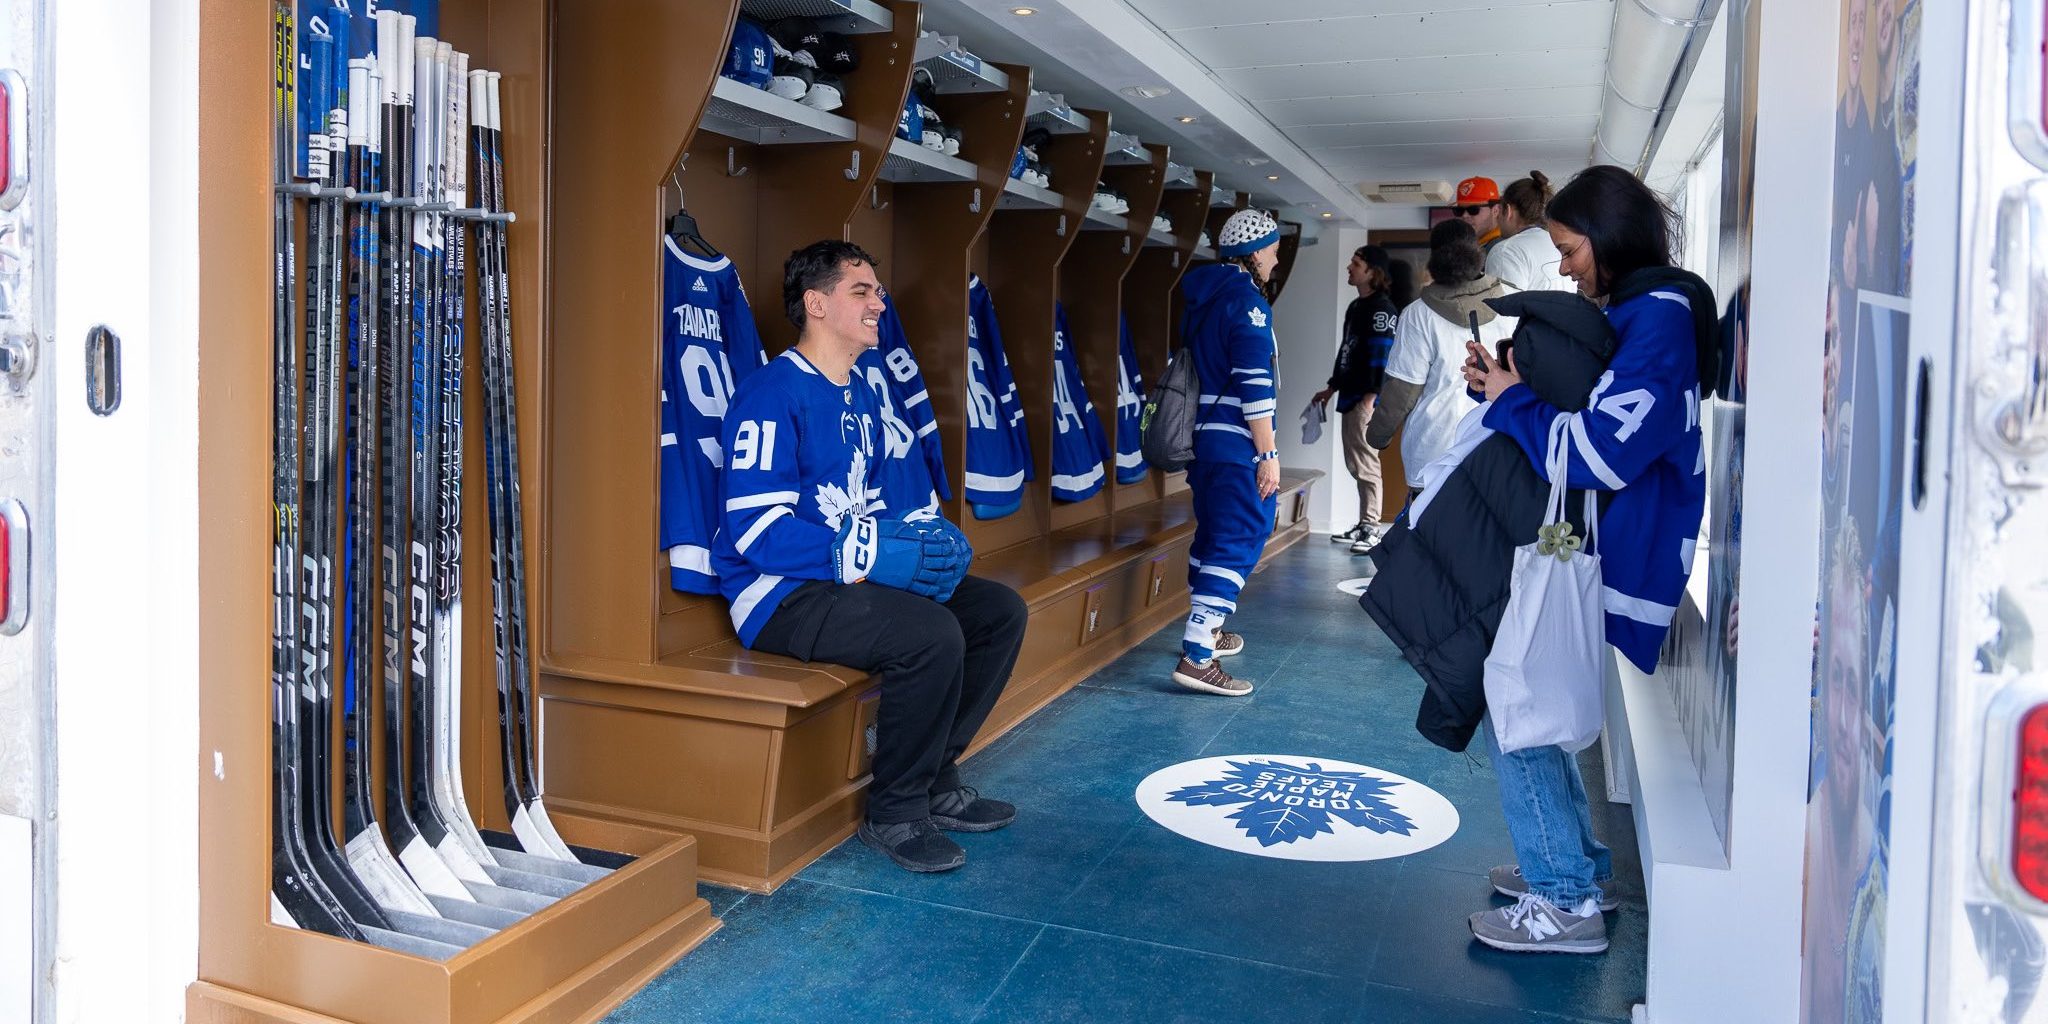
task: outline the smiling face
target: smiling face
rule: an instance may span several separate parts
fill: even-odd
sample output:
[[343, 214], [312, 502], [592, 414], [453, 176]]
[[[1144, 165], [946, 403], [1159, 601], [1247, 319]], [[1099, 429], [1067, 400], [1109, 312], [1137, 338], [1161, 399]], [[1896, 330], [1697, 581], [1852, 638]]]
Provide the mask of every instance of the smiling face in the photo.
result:
[[879, 319], [884, 310], [884, 293], [872, 266], [864, 262], [849, 261], [843, 264], [838, 278], [828, 290], [809, 289], [804, 294], [805, 309], [810, 321], [809, 329], [855, 352], [875, 347], [879, 340]]
[[1545, 225], [1561, 258], [1558, 272], [1573, 279], [1581, 295], [1592, 298], [1602, 294], [1598, 281], [1598, 269], [1592, 245], [1586, 237], [1560, 223], [1553, 221]]

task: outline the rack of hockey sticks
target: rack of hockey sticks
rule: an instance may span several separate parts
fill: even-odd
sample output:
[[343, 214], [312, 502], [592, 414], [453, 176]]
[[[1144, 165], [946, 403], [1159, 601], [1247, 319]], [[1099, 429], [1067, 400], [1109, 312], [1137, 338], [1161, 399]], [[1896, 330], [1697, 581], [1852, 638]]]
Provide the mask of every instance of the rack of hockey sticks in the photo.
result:
[[[495, 73], [468, 70], [468, 56], [417, 32], [413, 17], [386, 10], [375, 15], [372, 56], [348, 61], [350, 14], [329, 6], [301, 34], [293, 0], [273, 0], [275, 81], [274, 318], [273, 805], [272, 920], [443, 960], [607, 874], [626, 858], [564, 844], [546, 815], [537, 787], [525, 599], [502, 157]], [[478, 339], [483, 356], [486, 468], [492, 542], [492, 621], [509, 836], [480, 832], [465, 802], [460, 774], [464, 337], [471, 232], [476, 238]], [[344, 743], [334, 749], [335, 691], [340, 690]], [[297, 215], [303, 207], [308, 260], [299, 267]], [[337, 754], [344, 779], [338, 795], [328, 781]], [[381, 751], [384, 780], [381, 810], [373, 780]], [[338, 797], [343, 839], [332, 827]]]

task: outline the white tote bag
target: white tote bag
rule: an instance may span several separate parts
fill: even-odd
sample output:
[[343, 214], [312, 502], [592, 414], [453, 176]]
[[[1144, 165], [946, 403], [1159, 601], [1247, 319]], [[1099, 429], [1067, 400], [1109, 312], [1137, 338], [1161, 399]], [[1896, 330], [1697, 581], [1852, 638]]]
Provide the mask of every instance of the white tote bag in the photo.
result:
[[1584, 518], [1591, 536], [1578, 538], [1564, 516], [1567, 464], [1565, 433], [1569, 418], [1561, 413], [1551, 428], [1546, 463], [1552, 486], [1538, 542], [1516, 548], [1508, 601], [1484, 670], [1484, 691], [1500, 749], [1507, 752], [1552, 744], [1574, 753], [1594, 743], [1603, 728], [1604, 635], [1602, 585], [1597, 544], [1597, 506], [1592, 491], [1585, 492]]

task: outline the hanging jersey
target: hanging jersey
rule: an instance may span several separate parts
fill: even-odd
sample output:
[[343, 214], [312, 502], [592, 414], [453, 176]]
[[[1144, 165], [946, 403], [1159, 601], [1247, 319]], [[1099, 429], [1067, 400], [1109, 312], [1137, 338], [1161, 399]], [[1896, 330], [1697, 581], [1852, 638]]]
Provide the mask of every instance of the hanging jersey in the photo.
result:
[[[853, 372], [870, 385], [877, 405], [878, 453], [871, 465], [870, 477], [884, 495], [901, 500], [916, 500], [917, 506], [930, 507], [936, 514], [938, 498], [926, 459], [927, 450], [905, 411], [912, 400], [929, 415], [929, 401], [904, 337], [899, 319], [886, 299], [880, 327], [883, 343], [859, 356]], [[936, 421], [928, 421], [926, 435], [936, 442]], [[917, 392], [907, 398], [904, 393], [914, 386]], [[892, 333], [899, 347], [889, 348]], [[898, 381], [900, 375], [910, 383]]]
[[980, 504], [1006, 506], [1020, 502], [1024, 482], [1032, 478], [1031, 456], [1022, 407], [1004, 350], [989, 292], [977, 275], [969, 277], [969, 395], [966, 467], [967, 500]]
[[1054, 329], [1056, 430], [1053, 438], [1051, 492], [1056, 500], [1071, 502], [1084, 500], [1099, 491], [1105, 481], [1104, 465], [1109, 455], [1107, 439], [1085, 387], [1068, 328], [1063, 305], [1056, 304]]
[[[863, 355], [858, 364], [879, 390], [886, 385], [889, 394], [881, 395], [884, 416], [906, 429], [914, 440], [910, 457], [923, 460], [926, 478], [939, 497], [950, 500], [951, 494], [938, 427], [925, 383], [892, 300], [884, 295], [885, 308], [879, 324], [880, 341], [877, 348]], [[897, 445], [892, 441], [890, 448], [893, 454]]]
[[1119, 374], [1116, 423], [1116, 477], [1119, 483], [1130, 484], [1144, 479], [1149, 472], [1141, 447], [1141, 432], [1144, 389], [1131, 332], [1126, 318], [1119, 316]]
[[723, 464], [722, 423], [736, 380], [743, 382], [766, 358], [737, 272], [728, 258], [709, 260], [684, 252], [671, 239], [664, 238], [664, 325], [661, 385], [659, 545], [669, 553], [672, 587], [683, 592], [709, 594], [719, 592], [712, 568], [710, 544], [718, 522], [716, 507], [717, 475]]
[[784, 598], [805, 580], [832, 580], [834, 537], [843, 517], [919, 518], [926, 514], [915, 500], [905, 501], [872, 482], [871, 471], [880, 455], [881, 412], [874, 391], [857, 372], [845, 385], [834, 383], [792, 348], [745, 381], [735, 393], [721, 439], [728, 456], [718, 491], [720, 526], [713, 544], [713, 564], [738, 637], [749, 646]]

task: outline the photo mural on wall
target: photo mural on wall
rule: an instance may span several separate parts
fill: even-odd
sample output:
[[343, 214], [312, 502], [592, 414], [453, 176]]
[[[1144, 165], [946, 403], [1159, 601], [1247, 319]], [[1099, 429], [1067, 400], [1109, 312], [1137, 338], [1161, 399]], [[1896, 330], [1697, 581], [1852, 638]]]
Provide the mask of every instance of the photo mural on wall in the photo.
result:
[[1916, 166], [1919, 0], [1843, 0], [1834, 149], [1830, 279], [1823, 362], [1821, 542], [1806, 835], [1802, 1015], [1807, 1022], [1878, 1022], [1882, 1017], [1900, 535], [1906, 430], [1913, 184]]

